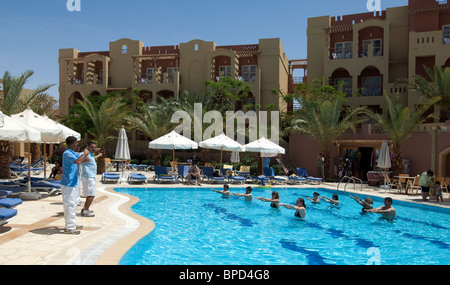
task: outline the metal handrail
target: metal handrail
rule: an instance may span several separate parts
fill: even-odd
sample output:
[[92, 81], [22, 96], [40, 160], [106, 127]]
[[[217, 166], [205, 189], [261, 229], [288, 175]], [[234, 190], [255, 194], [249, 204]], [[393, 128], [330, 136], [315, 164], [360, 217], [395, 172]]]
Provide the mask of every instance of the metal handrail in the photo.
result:
[[358, 178], [353, 176], [349, 177], [350, 176], [344, 176], [340, 181], [337, 186], [337, 190], [339, 191], [339, 187], [341, 183], [342, 182], [347, 178], [348, 180], [345, 185], [344, 188], [344, 192], [346, 192], [346, 188], [349, 182], [352, 181], [353, 181], [354, 187], [354, 192], [356, 189], [356, 180], [358, 180], [360, 182], [361, 186], [361, 192], [363, 188], [362, 184], [362, 180]]

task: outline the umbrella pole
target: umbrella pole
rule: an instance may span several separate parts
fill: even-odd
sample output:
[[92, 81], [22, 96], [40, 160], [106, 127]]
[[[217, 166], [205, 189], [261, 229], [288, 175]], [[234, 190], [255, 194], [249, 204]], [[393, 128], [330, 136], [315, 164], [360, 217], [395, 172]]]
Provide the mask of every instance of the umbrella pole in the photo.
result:
[[31, 191], [31, 144], [29, 141], [28, 146], [28, 153], [25, 154], [28, 160], [28, 179], [27, 183], [28, 191], [26, 192], [22, 192], [18, 197], [24, 200], [36, 200], [40, 198], [41, 196], [41, 194], [40, 193], [36, 193]]
[[44, 178], [46, 178], [46, 158], [47, 160], [46, 151], [46, 146], [45, 141], [43, 145], [44, 149], [44, 156], [43, 154], [44, 158], [44, 164], [43, 162], [44, 166]]
[[223, 145], [221, 149], [220, 164], [220, 171], [223, 171], [221, 170], [222, 168], [222, 159], [223, 149]]

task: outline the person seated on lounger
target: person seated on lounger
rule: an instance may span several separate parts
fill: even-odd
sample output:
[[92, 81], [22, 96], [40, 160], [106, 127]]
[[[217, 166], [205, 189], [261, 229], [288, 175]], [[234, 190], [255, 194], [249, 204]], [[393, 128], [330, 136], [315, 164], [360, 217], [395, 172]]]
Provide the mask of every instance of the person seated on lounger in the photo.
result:
[[228, 184], [224, 184], [223, 187], [224, 190], [220, 191], [222, 190], [211, 189], [212, 191], [222, 194], [222, 197], [227, 198], [231, 197], [231, 193], [232, 194], [229, 190], [229, 186]]
[[62, 174], [62, 166], [60, 162], [56, 160], [55, 165], [52, 169], [49, 178], [53, 178], [55, 180], [61, 180]]
[[338, 199], [338, 195], [337, 194], [333, 194], [331, 199], [325, 196], [321, 196], [322, 200], [323, 200], [329, 203], [334, 206], [340, 206], [340, 203]]
[[370, 212], [381, 214], [383, 219], [385, 219], [391, 221], [396, 218], [396, 210], [392, 205], [393, 200], [389, 197], [386, 197], [384, 200], [384, 206], [375, 209], [371, 209], [367, 211]]
[[298, 198], [295, 206], [288, 204], [279, 204], [279, 206], [282, 206], [286, 208], [287, 209], [295, 210], [294, 216], [299, 218], [304, 219], [306, 216], [306, 207], [305, 202], [303, 198]]
[[190, 165], [187, 177], [187, 184], [190, 184], [190, 180], [192, 179], [196, 179], [197, 181], [197, 185], [200, 186], [201, 186], [200, 181], [200, 171], [196, 164], [191, 164], [193, 165]]
[[311, 203], [316, 203], [314, 204], [320, 203], [320, 194], [318, 192], [314, 192], [313, 194], [313, 198], [306, 197], [308, 198], [305, 198], [311, 201]]
[[271, 202], [270, 206], [273, 208], [279, 208], [279, 204], [280, 200], [279, 199], [280, 197], [278, 192], [277, 191], [273, 191], [272, 193], [272, 197], [273, 198], [269, 199], [262, 197], [257, 197], [256, 199], [260, 200], [264, 202]]
[[358, 203], [363, 206], [362, 211], [362, 212], [366, 212], [371, 209], [373, 209], [372, 203], [373, 205], [373, 201], [370, 197], [366, 197], [364, 200], [364, 201], [357, 196], [348, 195], [352, 198]]
[[245, 201], [252, 201], [253, 196], [252, 193], [252, 188], [251, 186], [247, 186], [246, 188], [246, 192], [245, 194], [239, 193], [231, 193], [234, 195], [238, 196], [245, 197]]

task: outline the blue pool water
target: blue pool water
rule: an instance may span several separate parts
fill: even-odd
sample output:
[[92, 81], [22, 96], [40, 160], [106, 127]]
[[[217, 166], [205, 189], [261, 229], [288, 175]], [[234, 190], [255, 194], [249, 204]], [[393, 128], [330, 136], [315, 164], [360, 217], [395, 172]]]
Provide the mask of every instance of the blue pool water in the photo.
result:
[[[224, 198], [219, 194], [207, 189], [193, 188], [153, 189], [125, 188], [115, 190], [138, 197], [140, 201], [131, 209], [138, 214], [153, 220], [156, 224], [155, 230], [135, 244], [123, 257], [120, 264], [197, 265], [293, 265], [301, 264], [348, 265], [380, 264], [384, 265], [435, 264], [450, 264], [450, 210], [418, 204], [395, 201], [393, 205], [397, 211], [397, 219], [392, 222], [379, 219], [380, 215], [371, 213], [362, 214], [360, 205], [350, 198], [347, 193], [338, 192], [341, 208], [333, 208], [326, 201], [314, 206], [307, 198], [315, 191], [330, 198], [335, 191], [322, 189], [276, 189], [280, 194], [281, 203], [295, 204], [297, 197], [305, 198], [307, 205], [307, 215], [305, 220], [294, 217], [294, 211], [285, 209], [271, 209], [269, 204], [255, 199], [249, 203], [240, 197]], [[260, 196], [270, 198], [272, 189], [253, 189], [253, 197]], [[383, 205], [383, 198], [373, 197], [375, 208]], [[233, 188], [232, 192], [245, 193], [244, 188]]]

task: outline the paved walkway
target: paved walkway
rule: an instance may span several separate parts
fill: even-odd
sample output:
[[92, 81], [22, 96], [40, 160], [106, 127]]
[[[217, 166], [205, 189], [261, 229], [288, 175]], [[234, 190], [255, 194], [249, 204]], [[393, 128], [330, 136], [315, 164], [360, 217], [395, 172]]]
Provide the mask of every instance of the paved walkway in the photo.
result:
[[[101, 176], [97, 175], [97, 195], [91, 208], [95, 214], [94, 218], [81, 217], [80, 213], [82, 206], [78, 207], [77, 213], [78, 225], [84, 225], [80, 235], [69, 235], [63, 233], [64, 225], [63, 208], [61, 196], [44, 197], [38, 200], [31, 200], [25, 201], [17, 207], [18, 213], [16, 217], [7, 224], [0, 227], [0, 265], [12, 264], [17, 265], [45, 265], [88, 264], [118, 264], [122, 255], [137, 241], [151, 231], [155, 227], [154, 223], [133, 213], [129, 208], [139, 200], [137, 198], [117, 193], [111, 189], [116, 186], [133, 187], [143, 187], [123, 183], [119, 185], [103, 184], [99, 182]], [[422, 202], [420, 196], [391, 193], [377, 187], [369, 187], [365, 184], [362, 191], [360, 186], [356, 186], [356, 193], [362, 195], [371, 195], [383, 197], [389, 196], [395, 199], [435, 205], [450, 208], [449, 195], [444, 193], [444, 203], [428, 202]], [[156, 184], [149, 182], [145, 187], [176, 187], [182, 184]], [[329, 183], [323, 183], [321, 187], [336, 189], [337, 184]], [[347, 191], [353, 193], [353, 185], [348, 184]], [[153, 176], [153, 172], [144, 172], [149, 179]], [[202, 187], [208, 188], [212, 187], [205, 182]], [[231, 187], [244, 187], [241, 185], [231, 185]], [[83, 197], [80, 204], [83, 205]]]

